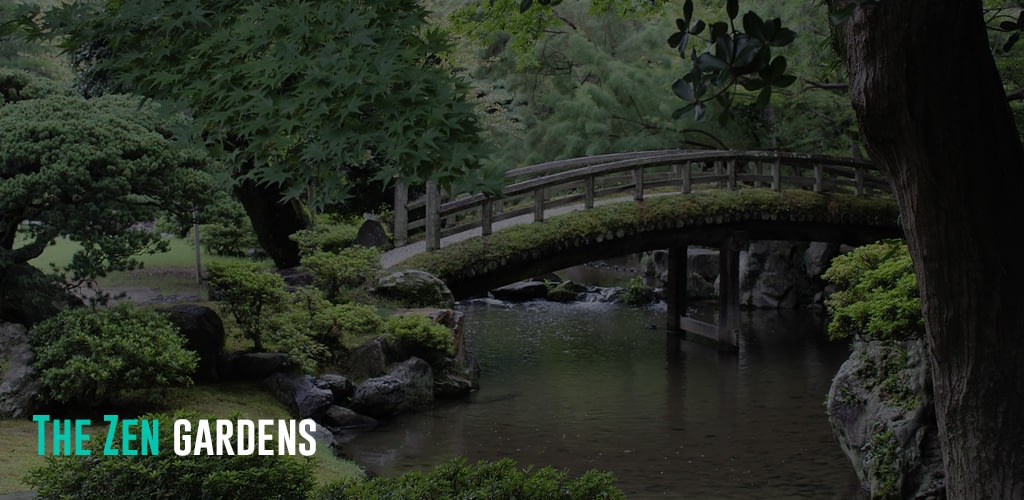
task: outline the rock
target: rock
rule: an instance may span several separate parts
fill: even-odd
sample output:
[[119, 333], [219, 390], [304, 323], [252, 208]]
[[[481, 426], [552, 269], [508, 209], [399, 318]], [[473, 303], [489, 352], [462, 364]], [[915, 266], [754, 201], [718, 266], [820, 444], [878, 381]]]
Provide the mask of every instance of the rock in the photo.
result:
[[577, 300], [580, 294], [587, 291], [586, 287], [569, 280], [560, 283], [548, 291], [547, 296], [547, 300], [558, 302], [572, 302]]
[[834, 243], [820, 242], [811, 242], [808, 246], [804, 253], [804, 266], [808, 276], [813, 279], [819, 278], [831, 265], [832, 260], [839, 255], [839, 245]]
[[547, 273], [542, 275], [533, 277], [527, 281], [557, 284], [563, 282], [562, 278], [555, 273]]
[[241, 353], [239, 354], [232, 354], [222, 358], [220, 365], [220, 374], [223, 379], [261, 380], [273, 374], [287, 369], [289, 361], [287, 354], [281, 353]]
[[353, 395], [355, 390], [355, 386], [353, 382], [346, 377], [338, 374], [323, 374], [314, 379], [314, 384], [318, 387], [331, 391], [333, 397], [333, 401], [338, 402], [345, 401]]
[[331, 405], [323, 413], [320, 418], [320, 422], [324, 425], [335, 430], [371, 430], [377, 427], [378, 421], [366, 415], [362, 415], [348, 408], [335, 405]]
[[157, 309], [157, 311], [163, 313], [179, 330], [186, 341], [186, 348], [196, 352], [199, 357], [197, 369], [193, 377], [196, 382], [210, 382], [218, 380], [218, 362], [222, 354], [225, 343], [225, 333], [223, 324], [218, 314], [208, 307], [196, 305], [178, 305], [170, 307]]
[[813, 303], [815, 293], [822, 288], [821, 283], [816, 283], [809, 277], [805, 267], [805, 255], [808, 243], [780, 241], [756, 241], [750, 243], [747, 251], [740, 253], [740, 304], [761, 308], [795, 308]]
[[438, 307], [449, 308], [454, 305], [454, 297], [446, 285], [438, 278], [426, 272], [417, 270], [402, 270], [381, 277], [372, 293], [384, 298], [397, 301], [409, 307]]
[[0, 418], [29, 418], [38, 408], [39, 400], [38, 395], [40, 387], [36, 371], [33, 366], [34, 355], [28, 341], [27, 330], [22, 324], [2, 323], [0, 327]]
[[348, 375], [355, 379], [360, 379], [380, 376], [387, 373], [388, 358], [387, 357], [388, 347], [386, 341], [383, 337], [378, 337], [366, 342], [349, 353], [346, 365]]
[[433, 403], [433, 375], [429, 364], [424, 360], [414, 357], [394, 366], [387, 375], [366, 380], [358, 386], [351, 407], [355, 411], [378, 419], [390, 417], [406, 411], [423, 408]]
[[311, 418], [317, 416], [333, 402], [333, 395], [331, 391], [318, 386], [311, 375], [294, 375], [282, 373], [275, 373], [265, 379], [265, 384], [280, 402], [288, 407], [292, 414], [300, 418]]
[[27, 329], [39, 322], [54, 316], [66, 307], [83, 306], [82, 301], [66, 292], [63, 288], [58, 286], [40, 270], [28, 264], [16, 264], [0, 269], [0, 317], [0, 321], [8, 321], [24, 325]]
[[355, 239], [354, 244], [370, 248], [375, 248], [386, 249], [391, 248], [392, 244], [379, 220], [368, 219], [363, 222], [358, 231]]
[[841, 367], [833, 380], [827, 399], [827, 407], [832, 430], [842, 449], [851, 461], [863, 487], [872, 492], [872, 497], [891, 498], [945, 498], [944, 473], [935, 420], [930, 373], [923, 341], [891, 342], [855, 342], [851, 356]]
[[548, 291], [547, 286], [544, 282], [522, 281], [494, 289], [490, 292], [494, 298], [505, 301], [526, 301], [546, 298]]
[[314, 274], [308, 270], [302, 267], [293, 267], [291, 268], [281, 269], [276, 272], [282, 277], [287, 287], [294, 287], [313, 286], [314, 282]]

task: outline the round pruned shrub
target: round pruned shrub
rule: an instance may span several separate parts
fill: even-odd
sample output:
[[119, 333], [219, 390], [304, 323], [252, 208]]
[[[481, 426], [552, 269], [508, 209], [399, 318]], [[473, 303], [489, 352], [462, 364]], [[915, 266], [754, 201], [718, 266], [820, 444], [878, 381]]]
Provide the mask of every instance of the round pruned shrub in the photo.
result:
[[[305, 499], [314, 488], [313, 465], [310, 461], [282, 455], [176, 455], [173, 451], [173, 433], [163, 427], [180, 418], [189, 418], [196, 429], [197, 415], [178, 412], [173, 415], [146, 415], [141, 418], [160, 421], [162, 425], [158, 434], [159, 454], [131, 456], [103, 454], [104, 439], [93, 439], [88, 442], [92, 454], [88, 456], [47, 457], [45, 465], [29, 472], [24, 481], [34, 489], [38, 498], [111, 498], [240, 499]], [[114, 446], [121, 449], [119, 432]]]
[[330, 216], [321, 215], [317, 217], [317, 223], [312, 227], [295, 232], [289, 237], [299, 245], [300, 254], [304, 256], [319, 252], [325, 252], [336, 253], [352, 245], [355, 241], [359, 228], [359, 222], [354, 220], [346, 221]]
[[83, 406], [97, 406], [108, 403], [141, 399], [141, 391], [167, 387], [191, 385], [198, 358], [194, 352], [184, 349], [185, 342], [175, 327], [164, 315], [129, 305], [120, 305], [107, 309], [74, 308], [65, 310], [58, 315], [35, 326], [29, 336], [35, 355], [44, 397], [53, 402]]
[[389, 317], [386, 326], [388, 340], [396, 346], [400, 351], [413, 353], [422, 352], [436, 352], [452, 354], [455, 347], [455, 341], [449, 328], [443, 325], [435, 323], [428, 317], [416, 314]]
[[519, 468], [514, 460], [507, 458], [492, 462], [481, 461], [471, 466], [461, 457], [440, 465], [430, 472], [409, 472], [397, 477], [377, 477], [366, 480], [346, 480], [332, 483], [318, 490], [312, 497], [319, 500], [404, 498], [428, 499], [442, 498], [449, 499], [481, 499], [485, 498], [510, 499], [592, 500], [597, 499], [623, 499], [625, 494], [615, 486], [615, 477], [610, 473], [591, 470], [574, 479], [569, 478], [566, 472], [547, 467], [536, 469], [531, 467]]

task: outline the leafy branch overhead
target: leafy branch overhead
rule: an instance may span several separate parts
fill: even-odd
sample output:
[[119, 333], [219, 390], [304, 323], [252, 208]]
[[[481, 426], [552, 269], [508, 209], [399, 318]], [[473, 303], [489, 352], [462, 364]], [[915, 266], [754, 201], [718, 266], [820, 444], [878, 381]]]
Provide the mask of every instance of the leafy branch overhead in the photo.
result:
[[[769, 105], [773, 89], [788, 87], [796, 81], [796, 76], [787, 73], [787, 59], [782, 55], [773, 56], [772, 49], [787, 46], [795, 40], [796, 32], [782, 26], [780, 18], [765, 20], [751, 10], [742, 16], [740, 27], [736, 23], [739, 12], [738, 0], [727, 0], [726, 7], [728, 21], [707, 22], [694, 17], [693, 0], [685, 0], [682, 18], [676, 20], [677, 31], [668, 38], [668, 45], [677, 50], [681, 58], [691, 60], [692, 66], [688, 73], [674, 82], [672, 91], [687, 104], [675, 111], [673, 117], [678, 118], [693, 110], [695, 119], [702, 120], [706, 118], [709, 103], [718, 103], [722, 109], [718, 117], [723, 124], [729, 120], [731, 107], [741, 93], [739, 87], [756, 95], [755, 102], [760, 108]], [[695, 39], [706, 41], [706, 46], [699, 51], [691, 42]]]

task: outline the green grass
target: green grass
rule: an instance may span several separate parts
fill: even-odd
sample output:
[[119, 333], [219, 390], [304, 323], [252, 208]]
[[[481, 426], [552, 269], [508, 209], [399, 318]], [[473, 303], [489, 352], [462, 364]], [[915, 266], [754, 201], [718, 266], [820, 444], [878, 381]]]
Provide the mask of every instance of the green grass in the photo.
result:
[[[180, 410], [193, 411], [204, 417], [227, 418], [236, 414], [246, 419], [291, 419], [288, 411], [271, 395], [257, 384], [249, 382], [225, 382], [188, 388], [171, 389], [164, 400], [164, 406], [167, 411]], [[0, 472], [0, 495], [29, 490], [22, 480], [29, 471], [45, 464], [44, 458], [37, 453], [37, 423], [27, 420], [0, 420]], [[313, 459], [315, 466], [315, 480], [319, 485], [345, 478], [364, 476], [363, 472], [354, 462], [334, 457], [329, 448], [318, 444], [317, 452]], [[103, 425], [94, 425], [87, 428], [93, 439], [105, 435], [107, 427]], [[47, 451], [53, 445], [47, 440]], [[305, 460], [302, 456], [295, 460]], [[87, 416], [75, 416], [82, 419]]]

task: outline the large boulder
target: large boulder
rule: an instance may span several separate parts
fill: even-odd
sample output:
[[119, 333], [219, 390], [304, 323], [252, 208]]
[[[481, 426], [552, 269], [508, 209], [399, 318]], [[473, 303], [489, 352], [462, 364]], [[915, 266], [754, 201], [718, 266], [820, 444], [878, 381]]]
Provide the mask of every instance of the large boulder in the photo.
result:
[[276, 373], [265, 379], [265, 384], [280, 402], [288, 407], [292, 414], [300, 418], [311, 418], [319, 415], [334, 402], [332, 391], [319, 386], [312, 375], [294, 375], [282, 373]]
[[394, 365], [387, 375], [366, 380], [357, 387], [351, 407], [355, 411], [378, 419], [391, 417], [404, 412], [424, 408], [433, 403], [433, 375], [430, 365], [424, 360], [414, 357]]
[[576, 283], [570, 280], [559, 283], [549, 290], [547, 294], [547, 299], [556, 302], [572, 302], [577, 301], [581, 294], [586, 293], [588, 287]]
[[544, 282], [532, 281], [521, 281], [497, 288], [490, 291], [491, 294], [495, 299], [514, 302], [535, 300], [540, 299], [546, 299], [548, 292], [548, 287]]
[[755, 241], [750, 243], [748, 249], [740, 254], [740, 304], [758, 308], [790, 309], [811, 304], [818, 298], [822, 285], [809, 276], [806, 267], [805, 254], [809, 244], [805, 242], [771, 241]]
[[944, 472], [934, 412], [930, 373], [923, 340], [902, 342], [855, 342], [850, 358], [841, 367], [834, 379], [828, 395], [827, 408], [832, 430], [842, 449], [853, 465], [861, 484], [875, 498], [945, 498]]
[[192, 378], [198, 382], [218, 381], [218, 363], [224, 348], [226, 336], [222, 320], [216, 312], [209, 307], [183, 304], [159, 309], [179, 330], [186, 341], [186, 348], [196, 352], [199, 357], [197, 369]]
[[33, 366], [34, 355], [28, 341], [27, 330], [22, 324], [2, 323], [0, 327], [0, 418], [26, 418], [33, 414], [38, 407], [38, 393], [40, 387], [36, 371]]
[[219, 372], [221, 377], [227, 379], [261, 380], [275, 373], [286, 371], [289, 367], [290, 361], [287, 354], [281, 353], [233, 353], [222, 356], [219, 365]]
[[386, 275], [379, 279], [372, 292], [378, 296], [399, 302], [408, 307], [440, 307], [449, 308], [454, 305], [454, 296], [442, 280], [426, 272], [417, 270], [402, 270]]
[[0, 321], [8, 321], [25, 325], [30, 328], [37, 323], [54, 316], [65, 308], [84, 305], [82, 300], [67, 293], [63, 287], [58, 286], [40, 270], [28, 264], [17, 264], [0, 268]]
[[320, 418], [320, 423], [334, 431], [347, 430], [371, 430], [378, 425], [378, 421], [366, 415], [362, 415], [348, 408], [335, 405], [331, 405], [322, 414]]
[[321, 388], [331, 391], [333, 397], [333, 401], [338, 402], [345, 401], [353, 395], [355, 390], [355, 386], [353, 382], [345, 376], [337, 374], [323, 374], [314, 379], [314, 384]]
[[388, 360], [388, 346], [384, 337], [377, 337], [366, 342], [348, 353], [346, 363], [346, 373], [355, 380], [380, 376], [387, 372]]

